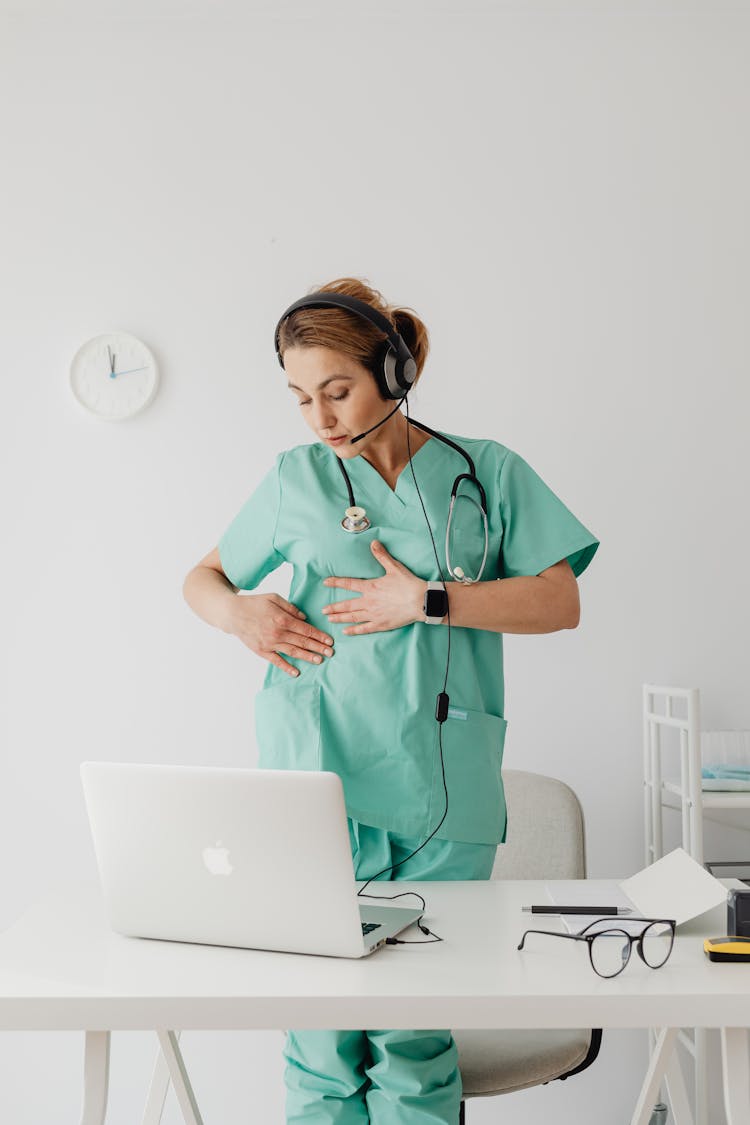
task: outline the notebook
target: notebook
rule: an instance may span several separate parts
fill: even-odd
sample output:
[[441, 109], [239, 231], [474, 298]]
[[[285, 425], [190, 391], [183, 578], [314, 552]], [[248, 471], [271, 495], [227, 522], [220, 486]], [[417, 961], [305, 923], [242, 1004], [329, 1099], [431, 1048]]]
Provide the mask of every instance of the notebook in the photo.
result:
[[[109, 925], [117, 932], [134, 937], [354, 958], [368, 955], [421, 916], [421, 909], [363, 904], [357, 896], [342, 784], [337, 774], [324, 772], [86, 761], [79, 767]], [[375, 894], [391, 892], [380, 883], [370, 885]]]

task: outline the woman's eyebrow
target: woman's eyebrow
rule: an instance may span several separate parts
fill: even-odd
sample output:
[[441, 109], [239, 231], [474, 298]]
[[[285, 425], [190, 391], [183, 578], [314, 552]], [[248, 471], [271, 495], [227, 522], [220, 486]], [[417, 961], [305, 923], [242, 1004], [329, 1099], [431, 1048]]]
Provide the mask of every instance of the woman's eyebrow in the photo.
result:
[[[317, 391], [322, 389], [331, 382], [337, 379], [345, 379], [351, 381], [353, 377], [349, 375], [343, 375], [337, 374], [329, 377], [318, 385]], [[288, 384], [288, 388], [302, 391], [303, 389], [290, 382]]]

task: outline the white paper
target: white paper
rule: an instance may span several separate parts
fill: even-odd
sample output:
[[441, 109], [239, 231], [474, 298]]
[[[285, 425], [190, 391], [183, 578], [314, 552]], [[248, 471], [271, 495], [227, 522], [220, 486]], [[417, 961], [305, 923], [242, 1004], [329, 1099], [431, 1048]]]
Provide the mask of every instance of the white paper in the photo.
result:
[[[642, 917], [674, 919], [679, 925], [727, 901], [728, 892], [726, 887], [683, 849], [679, 847], [635, 875], [620, 882], [604, 883], [598, 880], [596, 887], [587, 885], [587, 880], [565, 880], [549, 881], [546, 886], [552, 904], [571, 905], [603, 905], [629, 907], [634, 914]], [[561, 915], [562, 920], [569, 932], [578, 933], [601, 915]], [[606, 918], [609, 925], [631, 931], [626, 914]], [[631, 929], [643, 928], [636, 923]]]
[[635, 875], [618, 884], [645, 917], [673, 918], [679, 924], [695, 917], [725, 902], [728, 894], [727, 888], [684, 850], [680, 846]]

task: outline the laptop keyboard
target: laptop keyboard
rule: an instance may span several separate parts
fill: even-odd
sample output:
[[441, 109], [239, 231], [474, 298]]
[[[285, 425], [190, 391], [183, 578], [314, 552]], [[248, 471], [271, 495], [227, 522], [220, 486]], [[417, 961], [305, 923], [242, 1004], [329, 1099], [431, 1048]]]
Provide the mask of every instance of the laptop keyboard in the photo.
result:
[[378, 928], [381, 928], [381, 924], [377, 923], [367, 923], [361, 922], [363, 936], [369, 933]]

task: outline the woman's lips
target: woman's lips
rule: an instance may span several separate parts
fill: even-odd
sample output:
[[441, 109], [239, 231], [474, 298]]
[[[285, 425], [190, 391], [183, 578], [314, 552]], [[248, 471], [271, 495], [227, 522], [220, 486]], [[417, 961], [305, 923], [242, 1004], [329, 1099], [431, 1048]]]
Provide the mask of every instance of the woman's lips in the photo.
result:
[[336, 445], [342, 443], [346, 439], [346, 435], [342, 435], [338, 437], [326, 439], [329, 444]]

